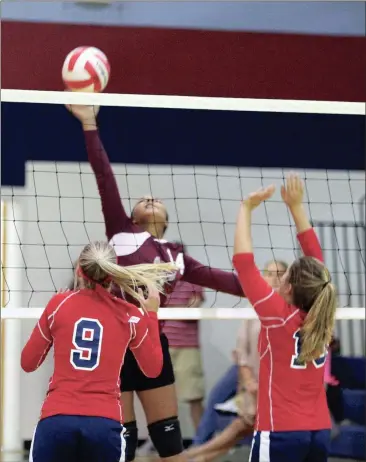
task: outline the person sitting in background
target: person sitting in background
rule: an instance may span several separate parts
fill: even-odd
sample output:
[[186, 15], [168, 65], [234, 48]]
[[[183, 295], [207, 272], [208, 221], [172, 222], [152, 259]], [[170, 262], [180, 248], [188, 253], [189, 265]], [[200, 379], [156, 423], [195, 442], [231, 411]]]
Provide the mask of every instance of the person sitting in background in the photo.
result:
[[260, 328], [260, 321], [256, 319], [254, 320], [244, 320], [242, 323], [238, 333], [237, 346], [233, 353], [234, 360], [237, 366], [236, 384], [237, 394], [223, 404], [214, 405], [214, 409], [225, 414], [233, 414], [237, 416], [223, 431], [208, 441], [197, 446], [193, 446], [186, 451], [187, 456], [190, 461], [199, 462], [207, 462], [226, 453], [239, 441], [243, 438], [252, 434], [256, 410], [256, 398], [258, 383], [258, 375], [259, 361], [257, 344]]
[[[233, 354], [235, 365], [230, 368], [227, 373], [218, 383], [210, 393], [204, 414], [197, 433], [193, 442], [193, 446], [186, 451], [187, 457], [195, 462], [207, 462], [225, 453], [242, 439], [252, 434], [256, 411], [256, 399], [258, 384], [259, 363], [258, 348], [258, 339], [260, 328], [259, 320], [244, 320], [238, 333], [237, 346]], [[274, 289], [278, 288], [280, 279], [287, 269], [287, 263], [279, 261], [274, 261], [267, 263], [263, 276]], [[216, 429], [216, 411], [239, 415], [239, 417], [233, 420], [225, 430], [212, 439]], [[216, 404], [225, 401], [223, 404]], [[233, 397], [238, 390], [237, 395]]]

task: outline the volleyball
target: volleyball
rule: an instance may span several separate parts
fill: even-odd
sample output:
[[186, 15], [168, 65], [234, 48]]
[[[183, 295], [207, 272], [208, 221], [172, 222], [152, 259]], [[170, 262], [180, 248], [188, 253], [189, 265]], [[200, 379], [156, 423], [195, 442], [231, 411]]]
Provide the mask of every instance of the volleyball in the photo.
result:
[[67, 89], [74, 91], [93, 92], [100, 92], [104, 90], [108, 82], [110, 74], [110, 64], [105, 54], [100, 50], [94, 47], [78, 47], [70, 52], [65, 59], [62, 69], [62, 78]]

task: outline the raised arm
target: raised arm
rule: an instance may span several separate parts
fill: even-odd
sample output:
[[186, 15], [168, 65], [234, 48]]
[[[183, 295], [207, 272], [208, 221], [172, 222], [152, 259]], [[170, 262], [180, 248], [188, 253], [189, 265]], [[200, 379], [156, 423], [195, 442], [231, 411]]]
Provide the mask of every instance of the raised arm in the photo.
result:
[[293, 174], [288, 176], [286, 181], [286, 185], [281, 187], [281, 195], [283, 200], [289, 209], [296, 227], [298, 240], [305, 256], [310, 256], [316, 258], [321, 261], [323, 261], [323, 256], [319, 241], [313, 228], [309, 220], [303, 204], [304, 188], [303, 182], [298, 175]]
[[99, 108], [91, 106], [72, 106], [68, 108], [76, 118], [80, 120], [83, 128], [88, 156], [88, 159], [95, 175], [100, 196], [106, 229], [106, 233], [108, 240], [118, 233], [131, 230], [129, 228], [133, 226], [130, 217], [127, 216], [121, 200], [117, 183], [108, 158], [98, 133], [96, 118]]
[[285, 321], [292, 311], [291, 307], [287, 304], [283, 298], [275, 292], [271, 286], [265, 281], [258, 269], [254, 261], [253, 249], [251, 232], [252, 214], [252, 210], [265, 200], [271, 197], [275, 187], [271, 186], [251, 194], [241, 205], [238, 216], [235, 234], [233, 263], [238, 273], [239, 279], [244, 292], [258, 315], [262, 323], [277, 324]]
[[183, 275], [183, 280], [200, 286], [212, 289], [216, 291], [226, 293], [237, 296], [244, 297], [244, 293], [236, 274], [218, 269], [209, 267], [204, 265], [187, 255], [184, 256], [185, 271]]

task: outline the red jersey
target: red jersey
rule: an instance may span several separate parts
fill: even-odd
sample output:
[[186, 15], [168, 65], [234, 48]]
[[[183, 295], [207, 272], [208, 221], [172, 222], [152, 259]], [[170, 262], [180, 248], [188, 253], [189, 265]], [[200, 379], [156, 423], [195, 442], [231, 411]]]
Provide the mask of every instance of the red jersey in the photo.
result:
[[[299, 431], [329, 429], [331, 425], [324, 384], [324, 368], [326, 353], [318, 359], [306, 365], [301, 364], [298, 360], [301, 347], [299, 333], [307, 313], [294, 306], [288, 304], [263, 278], [255, 264], [253, 253], [236, 254], [233, 259], [234, 266], [237, 270], [244, 292], [256, 311], [261, 322], [261, 330], [258, 344], [260, 356], [260, 362], [258, 404], [256, 424], [256, 429], [260, 431]], [[322, 261], [322, 253], [315, 231], [311, 229], [298, 235], [298, 239], [305, 255], [314, 257]]]
[[157, 315], [153, 313], [144, 314], [135, 306], [113, 296], [98, 284], [95, 290], [87, 289], [78, 290], [55, 295], [49, 302], [23, 350], [21, 357], [21, 365], [24, 371], [31, 372], [37, 369], [43, 362], [50, 348], [54, 347], [54, 372], [50, 380], [47, 395], [41, 411], [41, 419], [58, 414], [71, 415], [98, 416], [123, 422], [120, 401], [119, 375], [127, 348], [132, 351], [143, 373], [148, 377], [155, 378], [160, 374], [163, 362]]
[[[121, 266], [161, 262], [175, 263], [179, 269], [173, 276], [170, 282], [164, 288], [165, 294], [171, 294], [175, 284], [179, 279], [217, 291], [243, 297], [243, 292], [237, 277], [233, 272], [224, 271], [205, 266], [184, 253], [182, 245], [171, 243], [162, 239], [157, 239], [136, 225], [126, 213], [121, 200], [118, 187], [107, 155], [102, 144], [97, 131], [85, 131], [85, 136], [88, 158], [95, 175], [101, 199], [107, 237], [117, 254], [118, 262]], [[161, 306], [165, 306], [169, 296], [161, 295]]]

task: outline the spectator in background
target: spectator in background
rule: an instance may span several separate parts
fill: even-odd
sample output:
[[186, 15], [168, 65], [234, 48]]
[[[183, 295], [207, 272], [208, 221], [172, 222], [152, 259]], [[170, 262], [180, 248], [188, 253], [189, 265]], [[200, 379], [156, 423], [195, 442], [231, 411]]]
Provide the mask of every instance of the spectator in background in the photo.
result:
[[[190, 321], [172, 321], [164, 321], [163, 332], [167, 337], [169, 342], [169, 348], [172, 360], [176, 382], [178, 400], [188, 403], [190, 408], [190, 413], [193, 425], [196, 432], [203, 413], [204, 385], [204, 378], [199, 339], [199, 321], [194, 320]], [[172, 293], [166, 306], [180, 308], [197, 308], [201, 306], [204, 301], [204, 294], [201, 287], [180, 280], [176, 285], [174, 292]]]
[[260, 329], [260, 321], [257, 319], [243, 321], [238, 333], [237, 346], [233, 353], [234, 360], [237, 365], [237, 374], [235, 384], [237, 388], [237, 393], [235, 397], [224, 403], [214, 406], [215, 409], [221, 412], [232, 414], [237, 416], [223, 431], [205, 443], [189, 448], [186, 452], [188, 459], [193, 462], [208, 462], [219, 456], [223, 455], [243, 438], [249, 436], [253, 433], [253, 429], [256, 412], [256, 403], [258, 384], [259, 367], [258, 340]]
[[[187, 454], [189, 458], [200, 460], [204, 455], [208, 460], [226, 451], [236, 443], [236, 441], [252, 431], [246, 417], [242, 418], [243, 414], [248, 414], [248, 410], [242, 409], [238, 412], [242, 417], [235, 420], [221, 435], [209, 442], [216, 430], [216, 410], [236, 414], [237, 405], [231, 401], [225, 402], [236, 395], [239, 381], [239, 389], [243, 388], [249, 392], [252, 396], [256, 396], [259, 363], [258, 348], [259, 320], [250, 321], [244, 321], [238, 335], [237, 346], [234, 352], [234, 363], [214, 387], [209, 395], [204, 414], [193, 442], [193, 447], [188, 450]], [[263, 276], [274, 289], [278, 288], [280, 279], [287, 269], [287, 263], [280, 261], [270, 261], [265, 267]], [[239, 400], [244, 406], [250, 407], [250, 398], [243, 400], [244, 395], [239, 393]], [[213, 456], [214, 450], [218, 452]]]

